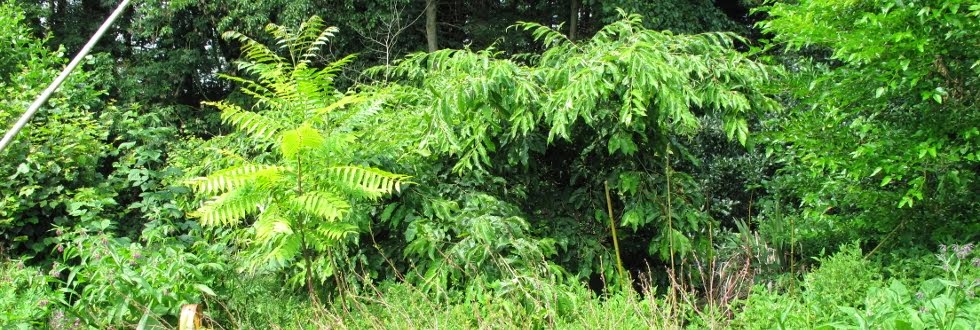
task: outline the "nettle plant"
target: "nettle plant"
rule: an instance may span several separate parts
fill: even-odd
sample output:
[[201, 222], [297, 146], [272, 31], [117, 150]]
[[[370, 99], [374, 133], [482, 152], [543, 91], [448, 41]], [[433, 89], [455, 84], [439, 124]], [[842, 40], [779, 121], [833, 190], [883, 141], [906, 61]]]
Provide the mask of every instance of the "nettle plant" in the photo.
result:
[[351, 149], [357, 143], [355, 134], [344, 128], [344, 121], [359, 113], [340, 114], [340, 109], [362, 100], [364, 96], [339, 94], [333, 86], [333, 78], [340, 67], [353, 58], [347, 57], [321, 68], [313, 68], [318, 51], [338, 29], [326, 26], [320, 18], [312, 17], [295, 31], [271, 23], [267, 28], [287, 55], [281, 56], [274, 50], [240, 33], [227, 32], [225, 38], [242, 42], [244, 60], [238, 63], [238, 69], [256, 78], [222, 76], [242, 85], [242, 92], [252, 97], [257, 113], [226, 101], [204, 103], [219, 108], [224, 122], [234, 126], [240, 134], [267, 147], [268, 154], [250, 158], [237, 156], [236, 165], [216, 171], [208, 176], [188, 180], [187, 184], [201, 195], [212, 196], [195, 213], [203, 226], [220, 227], [248, 226], [243, 240], [245, 261], [249, 269], [270, 271], [289, 269], [293, 286], [305, 284], [312, 295], [314, 278], [322, 284], [333, 272], [331, 251], [358, 229], [350, 220], [353, 201], [375, 199], [399, 190], [407, 177], [359, 164]]

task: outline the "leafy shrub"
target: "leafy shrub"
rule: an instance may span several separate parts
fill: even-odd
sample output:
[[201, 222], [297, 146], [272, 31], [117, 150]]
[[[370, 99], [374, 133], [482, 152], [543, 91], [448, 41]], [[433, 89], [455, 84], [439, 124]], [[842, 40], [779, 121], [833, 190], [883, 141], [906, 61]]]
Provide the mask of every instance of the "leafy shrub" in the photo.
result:
[[311, 295], [315, 293], [314, 280], [322, 285], [333, 273], [336, 264], [330, 255], [359, 229], [351, 220], [356, 200], [373, 200], [400, 190], [407, 177], [364, 165], [350, 151], [349, 145], [356, 143], [356, 135], [341, 130], [349, 114], [340, 113], [342, 108], [361, 99], [359, 95], [340, 95], [333, 87], [334, 76], [352, 56], [316, 69], [314, 61], [336, 31], [336, 27], [327, 27], [319, 17], [313, 16], [296, 30], [273, 24], [265, 28], [283, 45], [281, 49], [289, 54], [278, 56], [275, 50], [237, 32], [225, 33], [226, 38], [241, 42], [244, 59], [236, 64], [242, 71], [254, 76], [254, 80], [229, 76], [222, 77], [243, 84], [243, 93], [250, 96], [260, 112], [253, 112], [228, 101], [205, 103], [219, 109], [223, 121], [235, 127], [240, 134], [267, 148], [266, 157], [244, 157], [232, 154], [239, 163], [186, 182], [196, 193], [210, 198], [192, 214], [205, 226], [236, 228], [243, 224], [248, 227], [247, 238], [238, 242], [247, 248], [243, 256], [251, 271], [290, 271], [292, 286], [306, 285]]
[[892, 249], [885, 251], [880, 250], [872, 256], [872, 260], [881, 265], [883, 274], [886, 278], [897, 279], [905, 283], [919, 283], [929, 279], [943, 276], [944, 270], [940, 267], [935, 266], [936, 256], [932, 248], [922, 245], [910, 246], [912, 247]]
[[[734, 47], [743, 40], [730, 32], [683, 35], [645, 29], [641, 16], [622, 13], [621, 20], [603, 27], [592, 39], [573, 43], [560, 32], [542, 24], [522, 23], [515, 26], [528, 32], [545, 48], [540, 56], [508, 56], [493, 50], [442, 50], [426, 54], [413, 54], [392, 67], [376, 68], [372, 72], [393, 82], [391, 107], [402, 108], [401, 116], [416, 117], [423, 130], [415, 138], [418, 148], [447, 160], [452, 172], [474, 183], [474, 188], [516, 205], [534, 219], [531, 231], [539, 237], [553, 238], [569, 251], [556, 255], [556, 262], [585, 278], [605, 271], [600, 265], [610, 256], [608, 223], [601, 189], [606, 179], [617, 191], [622, 227], [632, 228], [621, 236], [625, 253], [637, 256], [637, 267], [647, 259], [665, 261], [709, 246], [704, 228], [718, 228], [707, 212], [703, 184], [677, 169], [679, 164], [699, 162], [679, 141], [694, 136], [705, 124], [701, 118], [709, 114], [717, 119], [712, 125], [729, 144], [733, 139], [744, 145], [749, 141], [749, 118], [777, 105], [762, 88], [778, 70], [751, 59]], [[485, 188], [498, 185], [503, 187], [499, 193]]]
[[293, 287], [283, 286], [283, 277], [276, 274], [247, 274], [227, 271], [215, 284], [216, 296], [207, 296], [203, 298], [207, 306], [205, 312], [213, 323], [229, 328], [240, 329], [273, 329], [277, 328], [318, 329], [316, 319], [324, 314], [319, 306], [311, 305], [308, 298], [298, 293]]
[[844, 325], [865, 328], [963, 329], [974, 329], [980, 322], [980, 300], [976, 296], [980, 283], [980, 253], [975, 253], [973, 244], [941, 246], [936, 258], [938, 262], [936, 267], [942, 270], [942, 275], [922, 281], [915, 287], [917, 291], [910, 290], [908, 285], [897, 279], [891, 280], [889, 286], [882, 285], [870, 289], [864, 301], [864, 308], [838, 307], [850, 317], [843, 320]]
[[[66, 224], [72, 220], [66, 209], [75, 195], [83, 189], [100, 186], [105, 177], [99, 171], [99, 163], [109, 150], [105, 125], [97, 120], [96, 110], [102, 105], [100, 97], [104, 92], [94, 87], [99, 82], [93, 75], [77, 69], [67, 80], [59, 91], [34, 118], [0, 156], [0, 208], [0, 245], [31, 255], [47, 250], [49, 241], [43, 239], [52, 224]], [[57, 70], [65, 61], [61, 53], [47, 50], [44, 46], [44, 40], [33, 38], [25, 25], [23, 13], [13, 2], [4, 2], [0, 7], [0, 39], [13, 41], [10, 45], [5, 44], [0, 56], [0, 121], [5, 130], [25, 111], [35, 95], [39, 94], [56, 75]]]
[[215, 275], [224, 271], [225, 265], [216, 261], [220, 246], [212, 248], [193, 249], [172, 238], [147, 238], [151, 243], [142, 244], [110, 235], [113, 225], [108, 219], [77, 226], [69, 230], [58, 227], [56, 251], [61, 252], [61, 261], [54, 264], [52, 273], [65, 296], [65, 303], [73, 315], [79, 317], [88, 325], [103, 328], [116, 325], [159, 324], [173, 324], [182, 304], [201, 302], [202, 295], [215, 295], [209, 285], [214, 279]]
[[563, 315], [556, 324], [548, 326], [549, 328], [564, 329], [659, 329], [678, 328], [686, 321], [676, 309], [680, 306], [673, 306], [665, 300], [652, 296], [653, 288], [644, 288], [644, 295], [639, 294], [631, 289], [627, 289], [604, 297], [598, 297], [591, 293], [579, 293], [577, 297], [579, 303], [574, 313]]
[[44, 326], [48, 317], [61, 300], [61, 295], [52, 288], [52, 283], [57, 282], [53, 277], [36, 267], [26, 266], [24, 260], [5, 260], [0, 263], [0, 324], [5, 329], [30, 329]]
[[812, 328], [814, 319], [813, 311], [801, 302], [798, 296], [787, 294], [781, 294], [763, 286], [757, 284], [747, 299], [743, 300], [740, 304], [742, 308], [740, 312], [736, 314], [732, 323], [733, 327], [744, 329], [797, 329]]
[[980, 42], [980, 6], [969, 0], [867, 1], [827, 0], [801, 0], [797, 1], [766, 1], [763, 9], [769, 17], [758, 25], [773, 36], [773, 44], [793, 55], [783, 57], [796, 72], [782, 84], [791, 98], [789, 112], [772, 116], [777, 131], [769, 136], [782, 166], [779, 175], [788, 181], [786, 197], [793, 197], [804, 217], [796, 224], [815, 233], [807, 246], [836, 247], [839, 238], [874, 240], [895, 236], [894, 242], [964, 241], [977, 239], [980, 228], [976, 215], [980, 134], [980, 112], [976, 111], [979, 66], [980, 48], [974, 46]]
[[[329, 326], [359, 329], [427, 329], [436, 328], [459, 329], [483, 328], [506, 329], [530, 328], [535, 329], [615, 329], [660, 328], [676, 328], [682, 323], [671, 315], [671, 306], [663, 301], [649, 296], [643, 297], [631, 289], [601, 297], [579, 284], [562, 285], [546, 279], [539, 279], [543, 290], [564, 294], [568, 307], [549, 310], [523, 308], [528, 302], [522, 297], [510, 295], [497, 295], [467, 294], [465, 298], [446, 301], [428, 294], [423, 289], [404, 283], [385, 282], [368, 294], [348, 297], [349, 305], [337, 304], [329, 310], [328, 322]], [[531, 304], [549, 306], [548, 301], [538, 300]]]
[[735, 327], [753, 329], [833, 328], [942, 329], [972, 329], [980, 320], [980, 301], [976, 296], [980, 283], [980, 259], [971, 244], [942, 246], [932, 265], [942, 272], [938, 276], [912, 282], [899, 278], [893, 278], [886, 282], [879, 280], [878, 268], [863, 259], [856, 245], [844, 246], [841, 251], [829, 258], [823, 259], [819, 268], [805, 276], [803, 294], [783, 293], [757, 285], [749, 297], [741, 302], [742, 308], [733, 321]]
[[470, 194], [463, 197], [461, 203], [443, 200], [433, 203], [431, 212], [424, 212], [431, 216], [417, 219], [409, 224], [405, 233], [408, 243], [404, 253], [419, 260], [418, 269], [423, 272], [422, 287], [443, 293], [452, 288], [463, 288], [473, 285], [474, 280], [482, 285], [484, 281], [517, 281], [520, 277], [534, 273], [543, 274], [559, 270], [546, 262], [546, 258], [556, 253], [553, 239], [537, 239], [530, 235], [529, 223], [515, 206], [485, 194]]
[[833, 315], [839, 314], [837, 307], [847, 306], [858, 307], [863, 304], [863, 298], [870, 288], [881, 285], [881, 276], [877, 267], [863, 257], [863, 252], [856, 243], [842, 246], [840, 251], [829, 257], [819, 259], [820, 266], [805, 276], [803, 284], [804, 288], [803, 295], [808, 307], [814, 309], [818, 315], [826, 314]]
[[[461, 303], [455, 304], [437, 301], [433, 296], [418, 288], [407, 284], [384, 282], [377, 287], [375, 292], [369, 295], [350, 297], [353, 306], [345, 308], [338, 304], [331, 311], [342, 323], [351, 328], [373, 329], [394, 328], [416, 329], [429, 328], [472, 328], [478, 324], [479, 318], [494, 314], [488, 307], [483, 310], [475, 309], [482, 306], [477, 303]], [[510, 323], [503, 318], [495, 318], [500, 326], [505, 326]]]
[[781, 329], [811, 328], [837, 321], [843, 316], [842, 308], [862, 307], [866, 293], [872, 288], [881, 285], [880, 270], [872, 262], [865, 260], [858, 244], [841, 245], [841, 250], [829, 257], [819, 258], [819, 267], [804, 275], [802, 288], [797, 288], [794, 282], [787, 293], [781, 288], [767, 287], [756, 285], [749, 296], [739, 303], [741, 311], [735, 315], [732, 325], [740, 328], [763, 329], [774, 327]]

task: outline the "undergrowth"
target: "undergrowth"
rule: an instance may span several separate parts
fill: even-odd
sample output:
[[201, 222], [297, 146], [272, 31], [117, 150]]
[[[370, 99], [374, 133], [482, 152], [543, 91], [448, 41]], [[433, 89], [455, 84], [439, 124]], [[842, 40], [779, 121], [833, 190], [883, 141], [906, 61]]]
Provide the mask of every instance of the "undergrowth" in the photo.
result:
[[[622, 287], [610, 284], [607, 292], [596, 292], [579, 283], [544, 280], [523, 283], [520, 290], [506, 292], [494, 289], [494, 283], [477, 283], [448, 295], [437, 295], [409, 282], [386, 280], [337, 295], [320, 305], [311, 303], [301, 292], [282, 288], [280, 279], [272, 275], [229, 279], [222, 293], [206, 301], [211, 327], [218, 329], [503, 329], [678, 329], [682, 328], [701, 329], [857, 329], [972, 329], [980, 320], [980, 303], [976, 298], [980, 268], [980, 260], [972, 245], [955, 245], [941, 248], [938, 254], [920, 256], [913, 263], [926, 275], [938, 268], [939, 276], [921, 280], [884, 276], [885, 268], [866, 258], [857, 244], [847, 244], [836, 253], [816, 259], [812, 269], [798, 278], [771, 282], [755, 281], [753, 276], [741, 278], [752, 271], [731, 271], [722, 260], [701, 263], [718, 265], [715, 269], [699, 268], [707, 274], [697, 275], [697, 266], [691, 267], [665, 288], [654, 287], [649, 280], [666, 269], [637, 274], [634, 285]], [[736, 279], [746, 281], [728, 292], [719, 283], [735, 283]], [[719, 293], [727, 293], [728, 299], [719, 299]], [[236, 288], [235, 283], [250, 283]]]

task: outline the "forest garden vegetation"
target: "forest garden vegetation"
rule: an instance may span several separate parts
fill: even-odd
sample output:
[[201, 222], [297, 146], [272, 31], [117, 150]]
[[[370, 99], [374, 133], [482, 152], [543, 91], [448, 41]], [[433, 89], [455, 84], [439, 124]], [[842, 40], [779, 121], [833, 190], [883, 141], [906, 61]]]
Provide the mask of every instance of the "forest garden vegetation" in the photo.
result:
[[[330, 3], [221, 0], [203, 2], [146, 0], [135, 3], [0, 159], [0, 328], [173, 328], [181, 304], [203, 303], [209, 328], [808, 328], [973, 329], [980, 321], [980, 254], [973, 246], [980, 238], [980, 113], [977, 109], [980, 63], [980, 4], [969, 0], [627, 1], [463, 1], [377, 0]], [[0, 4], [0, 122], [9, 127], [113, 6], [113, 1], [5, 1]]]

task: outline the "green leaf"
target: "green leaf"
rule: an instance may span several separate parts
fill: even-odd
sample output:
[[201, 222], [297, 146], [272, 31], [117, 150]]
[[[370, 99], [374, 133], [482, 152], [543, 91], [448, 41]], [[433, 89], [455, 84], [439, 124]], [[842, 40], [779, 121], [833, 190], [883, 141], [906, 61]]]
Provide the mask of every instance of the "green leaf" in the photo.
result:
[[280, 144], [280, 149], [284, 158], [291, 159], [302, 151], [307, 150], [315, 149], [319, 147], [324, 143], [324, 139], [317, 130], [307, 125], [303, 125], [297, 128], [283, 132]]
[[623, 155], [629, 156], [636, 152], [638, 149], [636, 145], [633, 141], [630, 134], [625, 133], [621, 132], [618, 132], [612, 136], [609, 141], [609, 153], [612, 154], [619, 150]]
[[194, 284], [194, 287], [201, 292], [210, 296], [216, 296], [216, 294], [212, 289], [207, 286], [203, 284]]
[[246, 164], [241, 166], [224, 169], [216, 172], [206, 177], [201, 177], [185, 181], [184, 184], [189, 186], [197, 192], [207, 195], [211, 195], [226, 192], [244, 187], [249, 184], [253, 184], [264, 178], [270, 180], [275, 180], [285, 169], [285, 167], [269, 165]]
[[147, 308], [138, 322], [136, 328], [138, 330], [142, 330], [146, 329], [147, 323], [148, 320], [151, 313], [151, 309]]
[[744, 146], [746, 145], [749, 131], [747, 121], [743, 118], [739, 118], [737, 126], [738, 138], [739, 143]]
[[325, 169], [329, 176], [334, 179], [336, 183], [344, 187], [350, 191], [363, 194], [370, 198], [378, 198], [385, 194], [401, 191], [401, 185], [407, 182], [408, 176], [396, 174], [373, 168], [354, 166], [335, 166]]
[[301, 212], [315, 216], [327, 221], [336, 221], [342, 219], [346, 213], [350, 211], [351, 205], [343, 198], [335, 193], [327, 191], [315, 191], [306, 193], [293, 199], [293, 205]]

